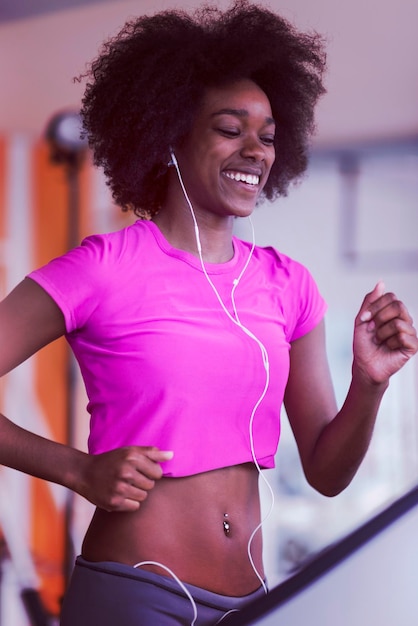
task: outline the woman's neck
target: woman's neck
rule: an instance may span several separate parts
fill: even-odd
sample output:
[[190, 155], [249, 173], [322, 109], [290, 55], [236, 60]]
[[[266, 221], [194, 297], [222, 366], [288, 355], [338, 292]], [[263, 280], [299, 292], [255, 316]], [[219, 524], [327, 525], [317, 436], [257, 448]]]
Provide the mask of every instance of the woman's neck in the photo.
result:
[[[203, 260], [209, 263], [223, 263], [229, 261], [233, 256], [234, 252], [232, 240], [232, 234], [233, 218], [219, 218], [215, 216], [205, 216], [203, 220], [196, 216], [197, 220]], [[169, 243], [175, 248], [183, 250], [195, 255], [199, 256], [193, 218], [189, 209], [175, 212], [163, 208], [158, 214], [154, 216], [153, 220]]]

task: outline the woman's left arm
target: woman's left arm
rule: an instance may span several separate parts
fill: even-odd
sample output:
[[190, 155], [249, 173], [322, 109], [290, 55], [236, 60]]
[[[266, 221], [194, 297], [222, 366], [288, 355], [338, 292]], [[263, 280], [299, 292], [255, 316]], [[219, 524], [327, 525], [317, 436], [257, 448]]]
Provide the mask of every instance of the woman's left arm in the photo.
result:
[[353, 351], [352, 379], [346, 399], [339, 412], [337, 408], [326, 354], [324, 321], [308, 334], [292, 342], [290, 354], [290, 373], [285, 395], [285, 406], [298, 447], [306, 478], [313, 487], [325, 495], [332, 496], [341, 492], [352, 480], [368, 449], [381, 399], [388, 386], [390, 376], [399, 370], [418, 350], [417, 335], [410, 316], [404, 305], [392, 294], [384, 292], [384, 284], [378, 283], [373, 291], [366, 296], [355, 320]]

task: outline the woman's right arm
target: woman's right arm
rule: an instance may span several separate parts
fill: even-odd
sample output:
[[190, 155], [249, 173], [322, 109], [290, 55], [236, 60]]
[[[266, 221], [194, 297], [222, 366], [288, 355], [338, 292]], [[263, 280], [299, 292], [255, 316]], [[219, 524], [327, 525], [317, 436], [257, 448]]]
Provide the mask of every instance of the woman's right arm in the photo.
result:
[[[162, 476], [160, 463], [171, 458], [171, 453], [152, 448], [128, 447], [115, 450], [99, 455], [90, 455], [65, 445], [46, 439], [20, 427], [0, 413], [0, 463], [26, 473], [67, 487], [75, 491], [96, 505], [107, 510], [130, 511], [137, 510], [156, 480]], [[49, 295], [35, 282], [26, 277], [0, 304], [0, 376], [5, 375], [39, 350], [65, 333], [65, 324], [62, 312]]]

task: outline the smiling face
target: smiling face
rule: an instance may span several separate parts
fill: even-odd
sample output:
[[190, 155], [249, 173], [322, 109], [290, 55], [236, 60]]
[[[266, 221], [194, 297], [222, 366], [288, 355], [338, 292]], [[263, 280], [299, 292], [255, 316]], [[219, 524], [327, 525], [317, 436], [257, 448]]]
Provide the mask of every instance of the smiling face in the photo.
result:
[[209, 213], [220, 217], [233, 216], [248, 216], [254, 209], [258, 198], [267, 180], [275, 158], [274, 141], [275, 126], [269, 101], [265, 93], [251, 80], [240, 80], [226, 87], [208, 88], [191, 130], [184, 141], [176, 148], [175, 153], [186, 189], [196, 213]]

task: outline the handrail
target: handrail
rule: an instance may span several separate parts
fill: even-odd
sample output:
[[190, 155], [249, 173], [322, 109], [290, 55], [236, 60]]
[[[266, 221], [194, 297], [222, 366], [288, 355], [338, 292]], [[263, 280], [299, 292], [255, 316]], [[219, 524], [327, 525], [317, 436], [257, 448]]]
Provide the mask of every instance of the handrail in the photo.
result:
[[256, 620], [266, 615], [288, 601], [338, 565], [383, 531], [413, 508], [418, 505], [418, 485], [417, 485], [386, 508], [346, 536], [315, 555], [293, 575], [271, 590], [267, 596], [256, 601], [238, 613], [232, 614], [221, 622], [227, 626], [243, 626], [251, 624]]

